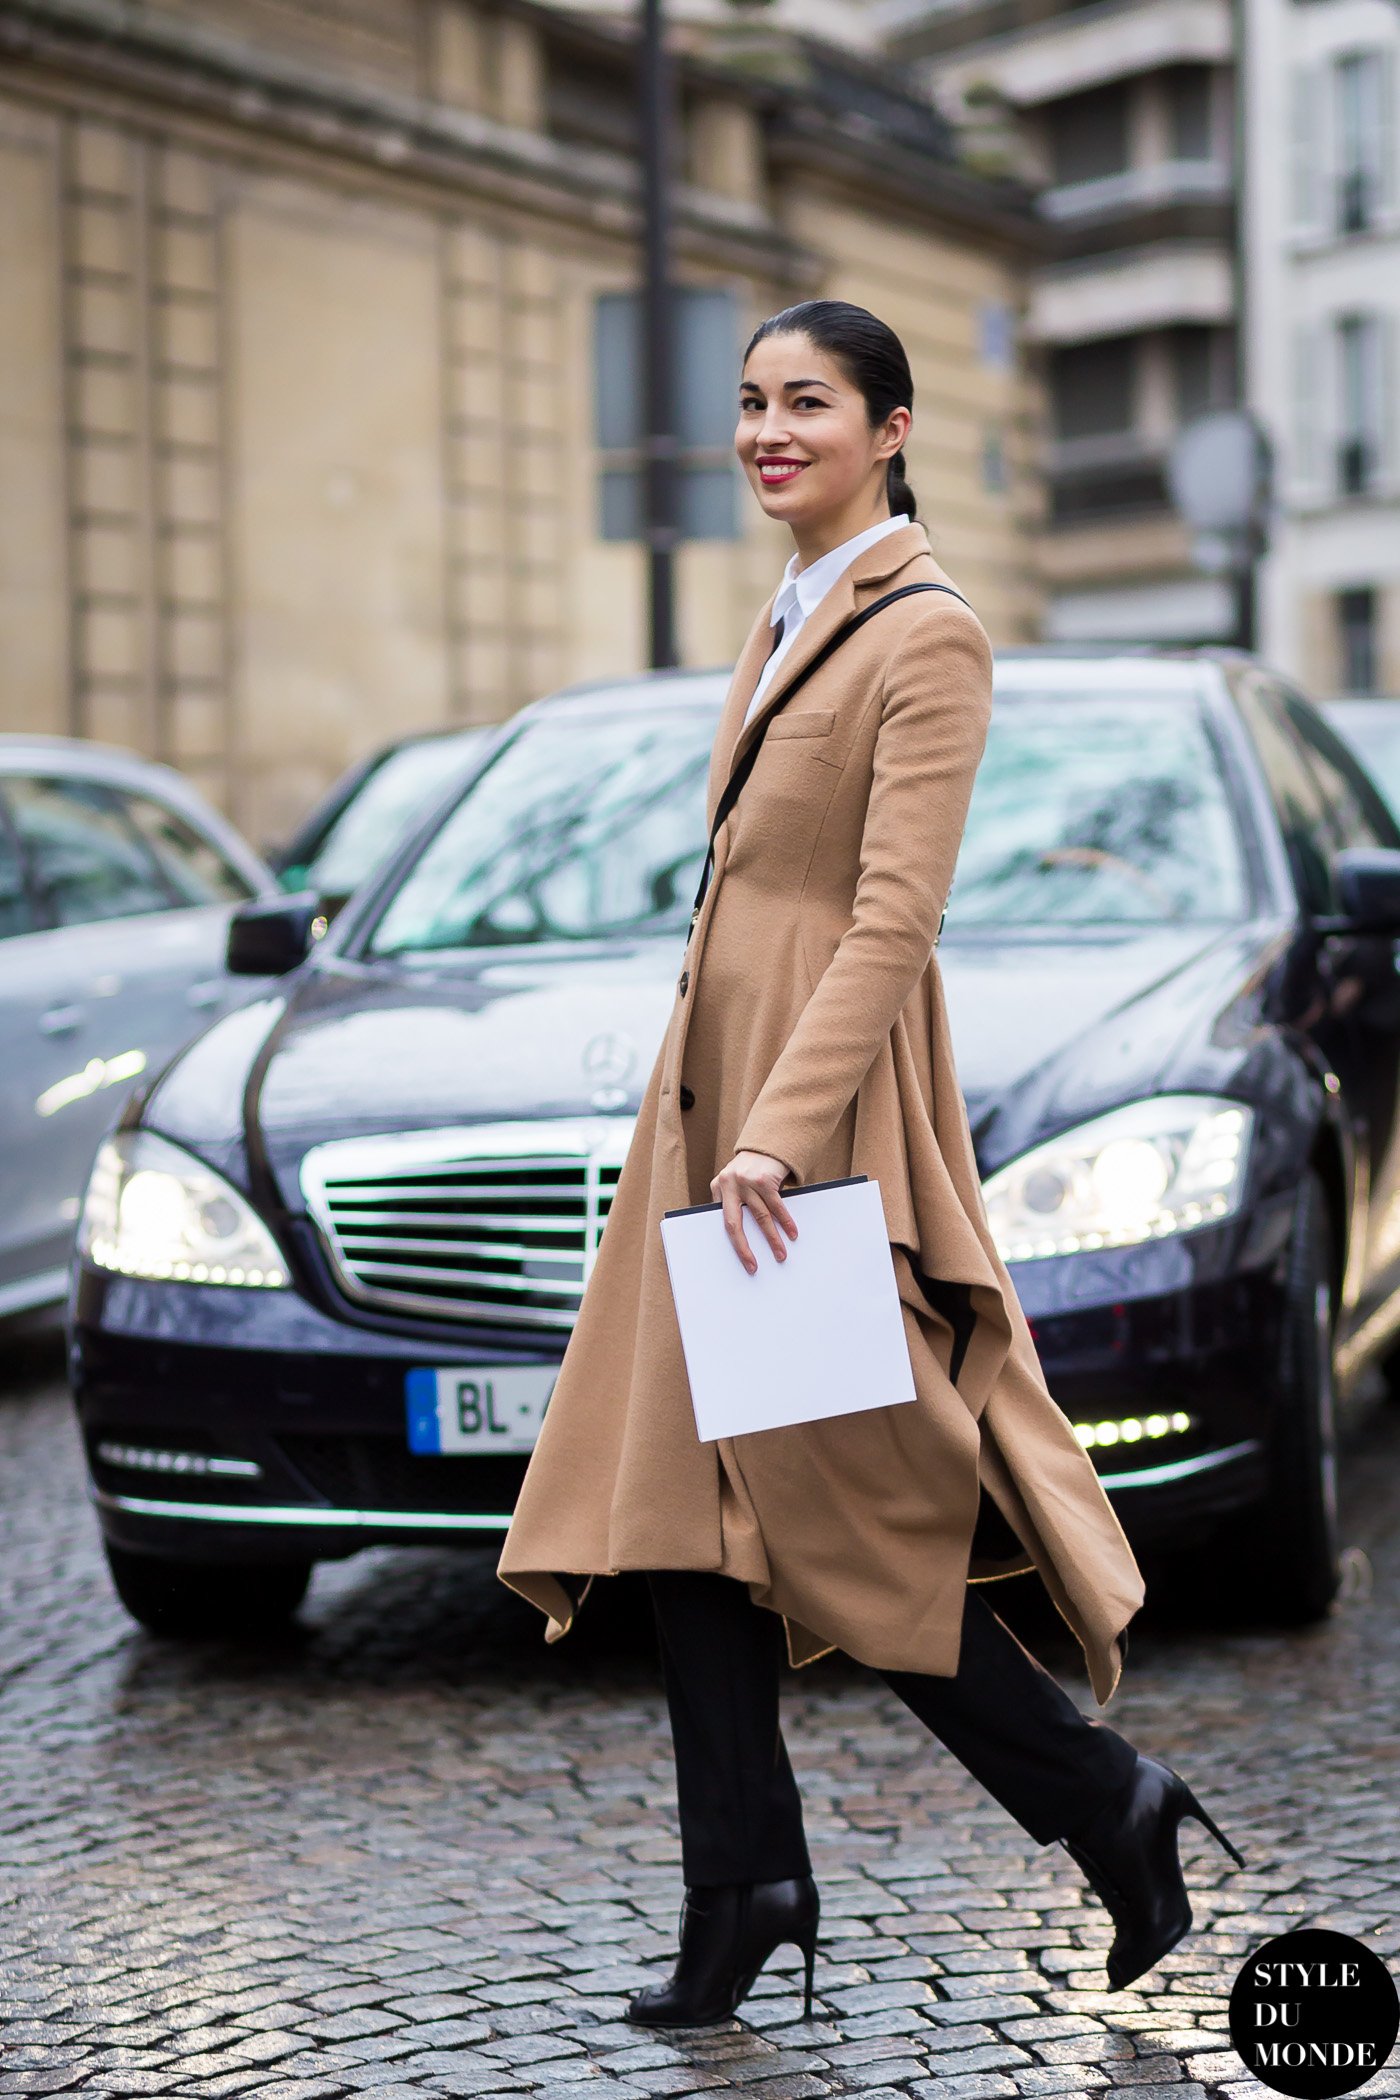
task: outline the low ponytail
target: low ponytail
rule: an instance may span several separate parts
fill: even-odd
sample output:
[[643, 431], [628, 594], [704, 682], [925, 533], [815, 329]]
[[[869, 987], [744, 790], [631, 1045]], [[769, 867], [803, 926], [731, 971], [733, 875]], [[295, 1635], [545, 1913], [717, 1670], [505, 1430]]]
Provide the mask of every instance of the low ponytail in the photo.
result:
[[[882, 425], [895, 407], [913, 408], [913, 383], [906, 352], [894, 330], [868, 310], [847, 301], [816, 299], [796, 304], [769, 317], [757, 328], [744, 353], [745, 362], [757, 343], [773, 335], [797, 333], [836, 358], [862, 395], [872, 431]], [[891, 515], [917, 516], [915, 495], [906, 477], [905, 458], [902, 448], [887, 463], [887, 492]]]
[[889, 460], [887, 468], [887, 492], [891, 515], [897, 515], [902, 512], [911, 520], [917, 518], [917, 508], [915, 495], [906, 477], [905, 455], [902, 449]]

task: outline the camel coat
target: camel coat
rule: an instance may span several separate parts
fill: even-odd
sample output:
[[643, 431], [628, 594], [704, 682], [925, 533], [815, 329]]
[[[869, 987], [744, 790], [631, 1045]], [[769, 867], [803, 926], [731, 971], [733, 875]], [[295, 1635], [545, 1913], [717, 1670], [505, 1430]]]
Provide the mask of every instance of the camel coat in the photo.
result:
[[[716, 842], [715, 871], [679, 971], [671, 1016], [497, 1571], [549, 1617], [548, 1640], [567, 1631], [594, 1575], [663, 1567], [722, 1572], [746, 1582], [755, 1601], [785, 1617], [789, 1660], [797, 1665], [837, 1648], [874, 1667], [952, 1676], [957, 1670], [965, 1583], [1036, 1569], [1084, 1651], [1093, 1694], [1104, 1705], [1120, 1679], [1126, 1626], [1144, 1600], [1142, 1574], [1090, 1461], [1048, 1390], [1024, 1314], [990, 1232], [954, 1060], [935, 945], [991, 712], [991, 651], [980, 621], [956, 596], [921, 593], [884, 610], [845, 643], [776, 716], [789, 684], [841, 623], [888, 590], [916, 581], [946, 582], [921, 523], [912, 522], [863, 551], [811, 613], [747, 728], [742, 721], [771, 644], [770, 599], [755, 620], [721, 711], [708, 778], [707, 823], [735, 760], [771, 716], [756, 764]], [[663, 1211], [712, 1201], [711, 1178], [744, 1147], [783, 1159], [799, 1183], [863, 1174], [879, 1181], [918, 1396], [913, 1403], [701, 1444], [697, 1435], [659, 1225]], [[974, 1558], [972, 1539], [985, 1493], [1015, 1534], [1011, 1557]]]

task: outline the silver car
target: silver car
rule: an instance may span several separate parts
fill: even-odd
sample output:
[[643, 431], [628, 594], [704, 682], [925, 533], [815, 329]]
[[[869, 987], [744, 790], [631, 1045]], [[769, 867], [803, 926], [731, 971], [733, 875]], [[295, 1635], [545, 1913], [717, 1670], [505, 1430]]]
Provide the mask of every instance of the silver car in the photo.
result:
[[223, 1009], [244, 1002], [256, 988], [227, 976], [223, 962], [228, 918], [237, 905], [275, 890], [273, 875], [237, 832], [174, 772], [117, 749], [59, 738], [0, 735], [0, 1318], [59, 1301], [64, 1293], [79, 1202], [98, 1146], [138, 1077], [157, 1068]]

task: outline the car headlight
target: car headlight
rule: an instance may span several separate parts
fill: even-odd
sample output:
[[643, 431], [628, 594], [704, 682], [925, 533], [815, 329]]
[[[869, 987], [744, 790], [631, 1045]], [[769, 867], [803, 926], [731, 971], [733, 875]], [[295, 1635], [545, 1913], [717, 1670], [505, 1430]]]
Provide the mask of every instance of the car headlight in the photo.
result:
[[240, 1193], [220, 1175], [172, 1143], [147, 1131], [122, 1132], [104, 1142], [97, 1155], [85, 1196], [78, 1234], [79, 1251], [95, 1266], [127, 1276], [247, 1288], [285, 1288], [289, 1281], [283, 1258], [269, 1230]]
[[1001, 1259], [1018, 1262], [1123, 1245], [1164, 1237], [1218, 1221], [1238, 1209], [1242, 1196], [1254, 1114], [1247, 1106], [1215, 1096], [1162, 1095], [1119, 1108], [1039, 1145], [992, 1174], [983, 1185], [984, 1203]]

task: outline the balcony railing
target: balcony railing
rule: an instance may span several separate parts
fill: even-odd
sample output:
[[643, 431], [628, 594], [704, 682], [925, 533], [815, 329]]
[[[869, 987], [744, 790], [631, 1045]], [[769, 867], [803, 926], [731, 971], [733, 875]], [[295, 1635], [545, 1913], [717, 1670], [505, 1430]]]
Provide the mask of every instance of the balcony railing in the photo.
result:
[[1096, 217], [1122, 216], [1181, 203], [1226, 202], [1232, 193], [1232, 175], [1228, 163], [1208, 160], [1172, 160], [1051, 187], [1038, 198], [1037, 208], [1044, 217], [1062, 225]]
[[1138, 516], [1165, 508], [1167, 502], [1164, 441], [1133, 431], [1116, 431], [1054, 440], [1047, 457], [1052, 522], [1059, 525], [1087, 524], [1116, 517]]
[[1054, 479], [1069, 479], [1123, 471], [1145, 466], [1161, 466], [1166, 455], [1163, 441], [1131, 430], [1121, 430], [1053, 439], [1048, 449], [1047, 470]]

